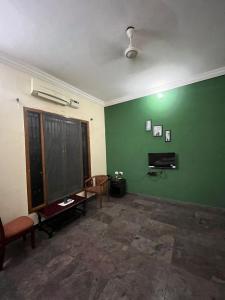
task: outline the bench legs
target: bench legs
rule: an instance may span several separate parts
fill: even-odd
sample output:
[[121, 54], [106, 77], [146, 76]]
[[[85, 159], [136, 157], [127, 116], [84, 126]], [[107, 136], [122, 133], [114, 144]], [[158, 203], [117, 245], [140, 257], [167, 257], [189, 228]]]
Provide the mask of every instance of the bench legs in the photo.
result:
[[[29, 229], [31, 236], [30, 239], [31, 237], [31, 246], [33, 250], [35, 247], [35, 228], [33, 227], [30, 231]], [[24, 235], [23, 233], [22, 239], [23, 237], [23, 241], [26, 241], [26, 237], [27, 233], [30, 233], [28, 232], [27, 231]]]
[[[5, 244], [3, 243], [4, 244], [0, 244], [0, 271], [4, 270], [3, 269], [4, 260], [5, 252]], [[33, 250], [35, 247], [35, 229], [34, 227], [30, 230], [31, 238], [31, 246]], [[26, 233], [22, 236], [25, 241], [26, 239]]]
[[0, 245], [0, 271], [3, 270], [4, 259], [5, 253], [5, 245]]
[[33, 250], [35, 247], [35, 230], [36, 229], [32, 228], [31, 233], [31, 246]]

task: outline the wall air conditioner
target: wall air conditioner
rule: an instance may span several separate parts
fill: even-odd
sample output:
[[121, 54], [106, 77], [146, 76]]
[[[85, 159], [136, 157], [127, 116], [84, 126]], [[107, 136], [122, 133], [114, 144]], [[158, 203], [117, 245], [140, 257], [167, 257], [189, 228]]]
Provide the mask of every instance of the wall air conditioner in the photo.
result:
[[75, 100], [71, 99], [71, 96], [66, 94], [68, 93], [64, 91], [57, 87], [53, 85], [35, 78], [32, 78], [31, 83], [31, 95], [42, 99], [47, 101], [56, 103], [57, 104], [65, 106], [69, 106], [73, 108], [79, 108], [79, 102]]

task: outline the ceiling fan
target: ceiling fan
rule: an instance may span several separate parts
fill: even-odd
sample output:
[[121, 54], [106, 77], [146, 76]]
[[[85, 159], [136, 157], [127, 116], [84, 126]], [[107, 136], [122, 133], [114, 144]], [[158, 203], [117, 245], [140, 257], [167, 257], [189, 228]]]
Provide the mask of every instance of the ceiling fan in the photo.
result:
[[[126, 35], [129, 40], [129, 45], [125, 50], [123, 45], [121, 46], [122, 35], [118, 35], [116, 39], [120, 39], [120, 43], [113, 39], [112, 39], [110, 35], [107, 35], [107, 40], [93, 34], [90, 41], [90, 50], [91, 56], [97, 64], [106, 64], [114, 62], [119, 61], [129, 68], [133, 68], [133, 67], [142, 69], [147, 67], [149, 59], [153, 60], [151, 53], [146, 47], [149, 42], [153, 43], [157, 40], [166, 40], [167, 36], [166, 33], [153, 30], [143, 29], [137, 29], [133, 26], [128, 26], [125, 31]], [[137, 49], [134, 45], [134, 38], [136, 43], [138, 47]], [[125, 57], [129, 60], [124, 59]]]
[[127, 26], [126, 33], [127, 34], [129, 41], [129, 45], [127, 49], [125, 51], [125, 56], [130, 59], [134, 59], [138, 54], [138, 49], [134, 47], [132, 42], [134, 33], [134, 29], [135, 30], [133, 26], [129, 26], [128, 28]]

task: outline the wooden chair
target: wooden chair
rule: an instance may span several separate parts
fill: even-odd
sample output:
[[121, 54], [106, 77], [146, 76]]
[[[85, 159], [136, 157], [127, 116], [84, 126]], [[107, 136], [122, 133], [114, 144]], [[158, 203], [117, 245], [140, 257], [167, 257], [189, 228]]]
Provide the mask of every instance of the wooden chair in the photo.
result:
[[97, 201], [99, 199], [100, 204], [100, 208], [102, 208], [102, 202], [104, 193], [105, 195], [106, 193], [108, 198], [108, 182], [109, 180], [107, 175], [96, 175], [98, 176], [93, 176], [85, 180], [85, 189], [84, 187], [85, 193], [85, 197], [87, 197], [87, 192], [94, 193], [95, 193], [97, 197]]
[[32, 219], [26, 216], [21, 216], [8, 223], [4, 225], [3, 225], [0, 217], [0, 272], [3, 268], [4, 258], [5, 252], [5, 248], [7, 244], [21, 237], [25, 240], [26, 238], [26, 234], [29, 233], [31, 234], [31, 247], [35, 249], [35, 238], [34, 223]]

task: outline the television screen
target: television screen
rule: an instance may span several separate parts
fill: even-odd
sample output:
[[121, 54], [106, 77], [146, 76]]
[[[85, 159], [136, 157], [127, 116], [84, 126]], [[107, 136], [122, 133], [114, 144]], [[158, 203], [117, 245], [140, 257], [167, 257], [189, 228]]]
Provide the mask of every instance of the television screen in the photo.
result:
[[148, 164], [150, 168], [167, 169], [175, 169], [176, 167], [176, 154], [174, 153], [148, 153]]

